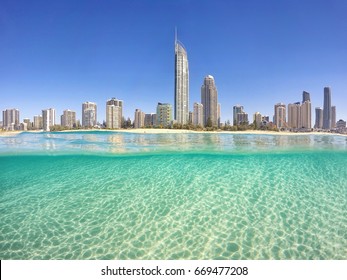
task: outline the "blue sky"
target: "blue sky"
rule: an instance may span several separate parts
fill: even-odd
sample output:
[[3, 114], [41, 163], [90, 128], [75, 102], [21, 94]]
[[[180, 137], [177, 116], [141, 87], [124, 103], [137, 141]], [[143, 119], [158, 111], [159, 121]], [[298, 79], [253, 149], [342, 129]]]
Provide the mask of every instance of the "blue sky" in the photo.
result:
[[248, 1], [212, 1], [196, 0], [154, 1], [80, 0], [38, 1], [0, 0], [0, 109], [19, 108], [21, 120], [26, 117], [32, 118], [46, 108], [57, 108], [57, 122], [64, 109], [75, 109], [80, 120], [82, 101], [95, 101], [98, 105], [98, 121], [105, 120], [105, 100], [114, 97], [124, 100], [124, 115], [133, 119], [135, 109], [139, 108], [147, 113], [155, 112], [157, 102], [174, 102], [174, 30], [176, 25], [179, 39], [187, 48], [190, 71], [190, 109], [195, 101], [200, 102], [200, 89], [204, 77], [209, 74], [214, 76], [222, 109], [222, 122], [232, 118], [232, 105], [241, 104], [250, 115], [257, 111], [272, 117], [274, 104], [279, 102], [288, 103], [301, 101], [303, 89], [311, 93], [312, 109], [312, 122], [314, 122], [314, 107], [323, 105], [323, 86], [332, 87], [332, 104], [337, 106], [337, 118], [347, 120], [347, 0], [285, 1], [276, 0]]

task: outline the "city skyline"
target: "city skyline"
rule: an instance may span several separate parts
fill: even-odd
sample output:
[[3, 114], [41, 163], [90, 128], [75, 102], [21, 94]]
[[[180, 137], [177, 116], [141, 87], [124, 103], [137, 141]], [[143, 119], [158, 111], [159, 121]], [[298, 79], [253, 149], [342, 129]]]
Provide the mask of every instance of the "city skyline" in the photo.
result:
[[[344, 47], [347, 43], [345, 31], [347, 25], [345, 17], [347, 6], [343, 1], [325, 1], [280, 3], [275, 1], [255, 2], [217, 1], [211, 8], [208, 1], [178, 1], [164, 4], [153, 1], [135, 1], [131, 4], [114, 1], [100, 4], [95, 1], [87, 1], [86, 5], [71, 4], [66, 1], [50, 4], [38, 1], [31, 3], [2, 1], [4, 27], [0, 32], [3, 42], [0, 48], [0, 75], [1, 109], [18, 108], [21, 113], [19, 121], [41, 114], [42, 109], [55, 108], [59, 116], [66, 108], [75, 111], [79, 120], [81, 115], [81, 102], [94, 101], [98, 107], [98, 121], [102, 123], [106, 115], [105, 101], [114, 96], [124, 101], [124, 116], [133, 119], [136, 107], [147, 113], [155, 113], [158, 101], [174, 105], [174, 90], [173, 32], [176, 25], [180, 40], [184, 42], [189, 58], [189, 111], [193, 111], [193, 102], [200, 102], [201, 79], [208, 75], [214, 76], [218, 84], [218, 99], [221, 104], [221, 123], [233, 118], [232, 113], [234, 104], [242, 104], [246, 112], [251, 116], [256, 112], [272, 117], [274, 104], [299, 102], [302, 91], [311, 93], [312, 121], [314, 117], [313, 108], [323, 107], [323, 87], [331, 86], [331, 105], [336, 107], [336, 121], [347, 118], [347, 92], [346, 77], [347, 53]], [[211, 18], [203, 20], [198, 15], [208, 7]], [[77, 10], [75, 16], [69, 15], [71, 9]], [[181, 5], [185, 5], [185, 10], [180, 9]]]

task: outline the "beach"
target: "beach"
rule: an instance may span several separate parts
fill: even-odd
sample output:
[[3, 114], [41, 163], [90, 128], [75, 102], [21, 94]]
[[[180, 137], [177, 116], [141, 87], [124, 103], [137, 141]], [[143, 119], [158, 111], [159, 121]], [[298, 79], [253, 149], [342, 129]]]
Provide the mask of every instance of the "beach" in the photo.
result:
[[0, 131], [0, 137], [13, 136], [20, 134], [22, 131]]

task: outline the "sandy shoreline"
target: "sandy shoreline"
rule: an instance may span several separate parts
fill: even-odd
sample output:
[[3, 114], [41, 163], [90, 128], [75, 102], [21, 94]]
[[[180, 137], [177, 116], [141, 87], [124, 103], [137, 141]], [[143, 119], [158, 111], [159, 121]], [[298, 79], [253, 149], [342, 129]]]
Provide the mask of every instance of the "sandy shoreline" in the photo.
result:
[[17, 135], [23, 132], [24, 131], [0, 131], [0, 137], [12, 136]]
[[[125, 133], [148, 134], [184, 134], [188, 133], [197, 134], [201, 133], [206, 134], [226, 134], [239, 135], [246, 134], [261, 135], [296, 136], [314, 135], [323, 136], [342, 136], [347, 137], [347, 134], [342, 134], [323, 132], [287, 132], [265, 131], [256, 130], [236, 131], [199, 131], [179, 129], [161, 129], [146, 128], [142, 129], [121, 129], [117, 130], [95, 129], [91, 129], [71, 130], [59, 131], [64, 133], [81, 132], [91, 132], [95, 131], [96, 132], [100, 131], [119, 132]], [[0, 137], [5, 136], [14, 136], [19, 134], [23, 132], [34, 133], [42, 132], [42, 130], [34, 131], [0, 131]]]

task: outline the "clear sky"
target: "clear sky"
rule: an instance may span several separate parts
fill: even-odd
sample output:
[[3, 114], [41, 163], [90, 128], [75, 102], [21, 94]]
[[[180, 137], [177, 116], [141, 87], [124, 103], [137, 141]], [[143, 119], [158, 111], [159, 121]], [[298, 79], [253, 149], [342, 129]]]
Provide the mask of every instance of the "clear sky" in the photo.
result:
[[116, 0], [61, 0], [57, 1], [41, 0], [0, 0], [0, 109], [19, 108], [21, 120], [41, 113], [42, 109], [52, 107], [57, 109], [57, 123], [64, 109], [75, 110], [81, 120], [81, 102], [92, 101], [98, 103], [98, 120], [102, 122], [105, 118], [106, 100], [113, 97], [124, 100], [124, 116], [133, 119], [136, 107], [147, 113], [155, 112], [157, 102], [174, 103], [174, 28], [178, 28], [178, 38], [187, 48], [190, 72], [190, 110], [196, 101], [200, 102], [200, 90], [204, 77], [209, 74], [214, 76], [222, 109], [222, 122], [232, 118], [232, 105], [241, 104], [250, 116], [257, 111], [272, 117], [274, 104], [280, 102], [287, 104], [302, 100], [302, 90], [311, 92], [312, 110], [312, 123], [314, 123], [314, 107], [323, 105], [323, 86], [330, 86], [332, 90], [332, 104], [337, 106], [337, 118], [347, 120], [347, 0], [292, 0], [288, 1], [272, 0], [253, 1], [245, 0], [214, 1], [194, 0], [141, 0], [120, 1]]

